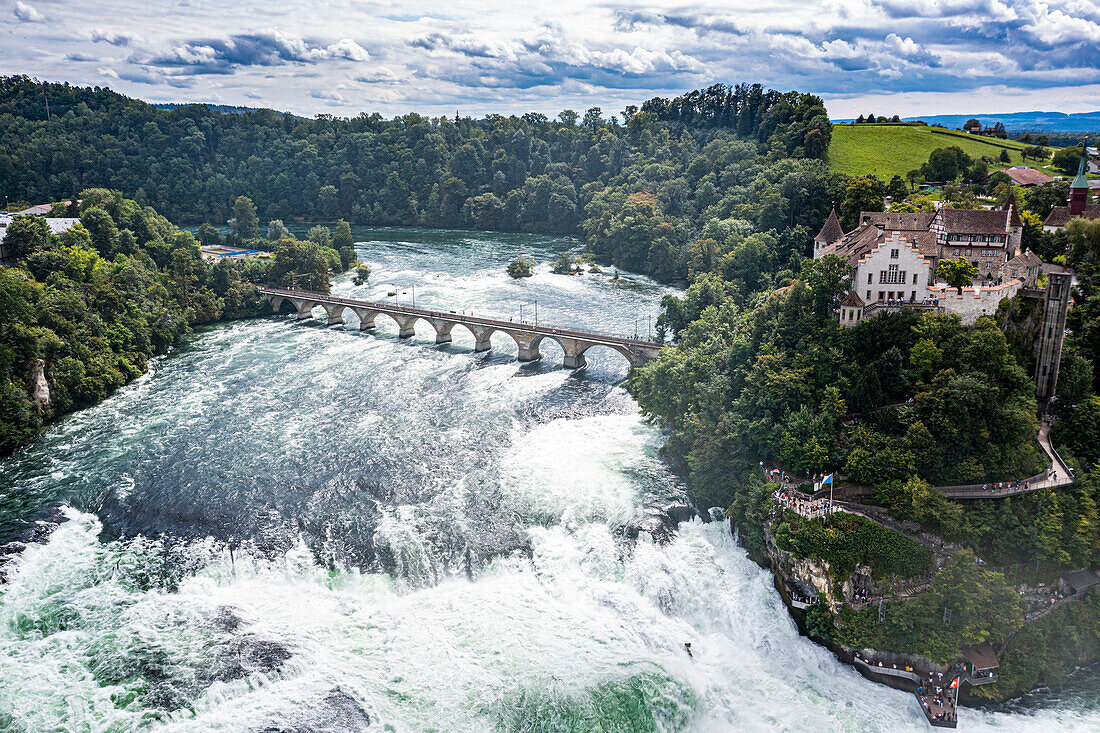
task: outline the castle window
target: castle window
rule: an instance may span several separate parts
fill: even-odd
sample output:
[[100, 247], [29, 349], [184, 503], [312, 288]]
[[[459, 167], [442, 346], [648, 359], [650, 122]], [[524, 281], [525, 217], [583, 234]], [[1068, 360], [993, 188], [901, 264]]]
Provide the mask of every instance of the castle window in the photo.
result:
[[899, 251], [897, 248], [893, 248], [890, 255], [891, 259], [897, 259], [899, 256]]
[[867, 277], [867, 282], [868, 284], [872, 284], [872, 280], [873, 274], [869, 271]]
[[912, 279], [913, 284], [917, 284], [918, 279], [918, 275], [919, 274], [915, 273], [913, 275], [913, 281]]
[[900, 271], [898, 264], [890, 264], [887, 271], [880, 271], [880, 284], [904, 283], [906, 280], [906, 275], [905, 271]]

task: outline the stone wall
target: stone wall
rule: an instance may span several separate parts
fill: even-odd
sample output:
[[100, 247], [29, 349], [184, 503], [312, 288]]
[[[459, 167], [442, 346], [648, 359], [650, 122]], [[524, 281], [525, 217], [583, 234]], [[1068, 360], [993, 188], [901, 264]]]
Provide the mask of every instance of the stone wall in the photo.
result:
[[960, 295], [955, 287], [943, 290], [938, 303], [943, 310], [960, 315], [964, 324], [973, 325], [981, 315], [991, 315], [995, 314], [1002, 299], [1015, 297], [1023, 284], [1021, 280], [1009, 280], [998, 286], [990, 287], [964, 287]]

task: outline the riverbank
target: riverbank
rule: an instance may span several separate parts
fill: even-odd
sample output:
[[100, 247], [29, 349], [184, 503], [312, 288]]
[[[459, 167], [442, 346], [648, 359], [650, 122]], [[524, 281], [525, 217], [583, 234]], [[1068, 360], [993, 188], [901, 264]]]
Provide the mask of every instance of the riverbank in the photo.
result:
[[[949, 662], [939, 663], [920, 655], [902, 653], [887, 649], [856, 649], [818, 632], [822, 619], [813, 615], [826, 607], [834, 618], [848, 606], [843, 596], [835, 593], [835, 583], [828, 564], [811, 558], [799, 559], [777, 547], [769, 523], [761, 528], [765, 541], [761, 547], [741, 542], [752, 560], [771, 573], [774, 586], [791, 618], [806, 637], [831, 651], [840, 662], [850, 665], [866, 678], [880, 684], [910, 692], [918, 688], [921, 680], [938, 673], [947, 674], [953, 665]], [[1078, 603], [1061, 605], [1045, 617], [1025, 625], [1004, 644], [996, 683], [975, 688], [964, 682], [959, 695], [960, 704], [977, 707], [1013, 701], [1041, 689], [1056, 693], [1068, 681], [1075, 670], [1100, 664], [1100, 644], [1083, 630], [1100, 627], [1100, 593], [1091, 593]], [[806, 598], [792, 593], [792, 589], [809, 587], [820, 593], [820, 605], [806, 603]], [[859, 568], [844, 581], [844, 590], [850, 591], [857, 575], [867, 576], [870, 568]], [[936, 558], [936, 564], [942, 564], [944, 558]], [[731, 529], [738, 529], [730, 518]]]

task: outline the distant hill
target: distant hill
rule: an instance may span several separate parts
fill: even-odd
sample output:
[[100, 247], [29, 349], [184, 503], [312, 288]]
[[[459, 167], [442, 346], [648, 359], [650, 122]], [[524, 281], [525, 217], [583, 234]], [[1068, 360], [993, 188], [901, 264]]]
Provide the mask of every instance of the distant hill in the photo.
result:
[[1004, 125], [1006, 130], [1011, 131], [1076, 132], [1100, 131], [1100, 111], [1069, 114], [1058, 112], [1033, 111], [1016, 113], [998, 114], [927, 115], [919, 117], [905, 118], [905, 121], [921, 120], [929, 124], [938, 124], [952, 128], [960, 128], [969, 119], [976, 118], [985, 125], [992, 126], [998, 122]]
[[261, 108], [203, 103], [151, 103], [152, 106], [158, 109], [168, 110], [172, 110], [194, 105], [199, 104], [208, 108], [212, 111], [218, 112], [224, 114], [242, 114], [259, 111], [264, 111], [273, 112], [278, 115], [285, 115], [286, 113], [280, 112], [266, 108]]
[[[873, 174], [888, 182], [895, 174], [904, 178], [907, 172], [921, 166], [935, 148], [959, 146], [970, 156], [976, 158], [987, 156], [998, 158], [1002, 150], [1008, 150], [1011, 162], [1007, 165], [1027, 165], [1038, 168], [1051, 175], [1058, 175], [1046, 166], [1037, 166], [1034, 160], [1023, 161], [1020, 152], [1026, 145], [1013, 140], [1001, 140], [971, 135], [952, 130], [911, 124], [837, 124], [833, 127], [827, 160], [832, 170], [852, 176]], [[991, 170], [997, 170], [997, 165], [990, 165]]]

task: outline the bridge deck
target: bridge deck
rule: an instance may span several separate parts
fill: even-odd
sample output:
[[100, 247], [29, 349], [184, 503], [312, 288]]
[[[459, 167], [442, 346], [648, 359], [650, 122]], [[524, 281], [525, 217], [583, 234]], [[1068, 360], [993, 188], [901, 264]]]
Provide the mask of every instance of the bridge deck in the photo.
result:
[[643, 347], [659, 349], [663, 344], [647, 340], [571, 329], [559, 328], [471, 315], [452, 311], [441, 311], [370, 301], [342, 298], [319, 292], [259, 286], [257, 290], [263, 294], [364, 309], [386, 313], [394, 313], [482, 326], [487, 326], [505, 330], [551, 336], [560, 336], [574, 338], [600, 345], [612, 345], [633, 348]]

